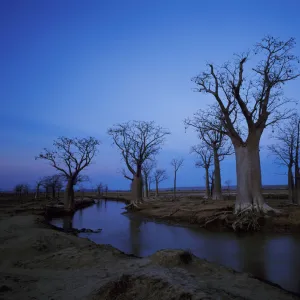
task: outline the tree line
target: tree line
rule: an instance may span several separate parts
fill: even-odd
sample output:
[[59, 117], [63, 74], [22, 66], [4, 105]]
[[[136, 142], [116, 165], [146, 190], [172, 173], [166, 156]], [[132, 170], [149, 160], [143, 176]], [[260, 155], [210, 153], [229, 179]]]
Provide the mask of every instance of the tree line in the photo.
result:
[[[299, 60], [292, 52], [296, 42], [293, 38], [283, 41], [267, 35], [249, 51], [234, 56], [233, 60], [220, 66], [212, 63], [207, 64], [207, 69], [191, 79], [196, 86], [195, 91], [209, 96], [215, 101], [204, 110], [200, 110], [184, 120], [184, 127], [194, 129], [199, 138], [199, 144], [192, 146], [190, 152], [197, 156], [196, 166], [205, 169], [205, 197], [219, 200], [223, 199], [222, 192], [220, 162], [227, 156], [235, 154], [237, 183], [235, 209], [236, 214], [250, 210], [265, 213], [275, 210], [265, 203], [262, 193], [260, 154], [260, 140], [265, 129], [270, 126], [275, 127], [274, 135], [279, 143], [269, 146], [269, 150], [276, 156], [278, 162], [288, 167], [289, 199], [300, 205], [299, 178], [299, 117], [295, 115], [291, 100], [284, 97], [283, 86], [290, 81], [295, 80], [300, 74], [298, 66]], [[113, 125], [107, 132], [119, 150], [124, 163], [123, 176], [130, 181], [132, 196], [131, 205], [135, 207], [142, 202], [144, 197], [148, 197], [151, 183], [155, 183], [157, 195], [159, 183], [167, 178], [166, 170], [157, 167], [156, 158], [170, 131], [152, 122], [132, 121]], [[82, 139], [61, 137], [54, 142], [54, 150], [44, 149], [37, 158], [47, 160], [66, 179], [65, 196], [65, 209], [74, 210], [74, 186], [79, 175], [91, 162], [96, 154], [100, 141], [92, 137]], [[177, 172], [183, 164], [183, 158], [178, 158], [171, 161], [174, 173], [174, 198], [176, 198], [176, 184]], [[287, 125], [282, 125], [288, 121]]]

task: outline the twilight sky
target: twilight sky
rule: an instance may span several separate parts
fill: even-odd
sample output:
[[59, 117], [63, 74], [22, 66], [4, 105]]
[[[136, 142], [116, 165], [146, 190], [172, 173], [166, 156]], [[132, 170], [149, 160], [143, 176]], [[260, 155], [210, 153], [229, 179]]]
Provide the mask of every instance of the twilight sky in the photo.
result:
[[[111, 189], [127, 189], [129, 184], [118, 171], [122, 166], [120, 155], [105, 132], [113, 124], [130, 120], [154, 120], [157, 124], [167, 128], [172, 132], [158, 158], [158, 166], [167, 169], [171, 178], [163, 183], [162, 187], [171, 186], [172, 178], [170, 162], [173, 157], [185, 157], [184, 167], [178, 172], [178, 186], [204, 186], [203, 171], [194, 167], [195, 157], [189, 154], [190, 147], [198, 142], [196, 135], [190, 128], [186, 134], [183, 124], [184, 118], [191, 116], [196, 110], [214, 102], [213, 98], [191, 91], [194, 86], [190, 79], [204, 69], [206, 62], [222, 63], [232, 58], [233, 53], [248, 50], [265, 35], [269, 34], [284, 39], [294, 37], [300, 43], [300, 1], [296, 0], [227, 0], [204, 1], [196, 0], [106, 0], [88, 1], [68, 0], [2, 0], [0, 4], [0, 94], [1, 98], [0, 123], [0, 189], [12, 189], [16, 183], [25, 182], [33, 185], [37, 178], [56, 173], [45, 161], [35, 161], [34, 157], [45, 147], [51, 147], [53, 140], [60, 136], [95, 136], [102, 141], [97, 158], [86, 171], [92, 180], [86, 187], [92, 186], [101, 181], [108, 184]], [[263, 184], [286, 184], [286, 177], [278, 174], [284, 172], [276, 166], [264, 147], [261, 152]], [[235, 159], [231, 157], [222, 162], [222, 181], [229, 179], [235, 184]], [[285, 86], [285, 96], [296, 98], [299, 94], [299, 80]], [[268, 134], [264, 134], [262, 145], [268, 144]], [[300, 56], [300, 47], [296, 46], [294, 53]]]

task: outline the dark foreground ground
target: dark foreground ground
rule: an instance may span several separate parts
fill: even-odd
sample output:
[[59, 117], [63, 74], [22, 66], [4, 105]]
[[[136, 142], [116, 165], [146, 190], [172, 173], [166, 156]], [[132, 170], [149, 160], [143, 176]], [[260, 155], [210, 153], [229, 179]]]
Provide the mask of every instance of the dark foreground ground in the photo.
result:
[[14, 199], [5, 200], [3, 197], [0, 201], [0, 279], [0, 299], [89, 299], [124, 300], [135, 299], [139, 300], [204, 299], [298, 299], [298, 297], [254, 278], [247, 274], [237, 273], [230, 269], [196, 258], [181, 250], [168, 250], [160, 251], [146, 258], [138, 258], [127, 255], [109, 245], [98, 245], [86, 239], [79, 238], [73, 235], [51, 229], [45, 222], [43, 215], [45, 203], [28, 200], [22, 203]]

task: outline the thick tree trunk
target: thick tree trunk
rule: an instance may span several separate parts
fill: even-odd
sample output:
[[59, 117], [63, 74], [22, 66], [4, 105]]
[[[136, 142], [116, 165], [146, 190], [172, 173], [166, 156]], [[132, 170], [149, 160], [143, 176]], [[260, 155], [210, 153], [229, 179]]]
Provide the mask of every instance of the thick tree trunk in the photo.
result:
[[209, 178], [209, 168], [206, 167], [205, 170], [205, 184], [206, 188], [204, 198], [207, 199], [210, 197], [210, 193]]
[[74, 211], [75, 207], [74, 196], [74, 182], [73, 178], [69, 178], [67, 184], [65, 191], [65, 197], [64, 202], [65, 210], [68, 211]]
[[295, 177], [294, 192], [294, 196], [293, 194], [294, 199], [294, 203], [298, 203], [300, 206], [300, 180], [299, 175], [300, 177], [299, 166], [299, 155], [300, 137], [300, 121], [298, 121], [297, 132], [296, 144], [295, 151], [295, 159], [294, 163], [295, 169], [294, 167], [295, 174], [294, 172]]
[[148, 198], [149, 196], [148, 181], [148, 177], [146, 176], [144, 176], [144, 182], [145, 194], [145, 198]]
[[293, 196], [294, 192], [294, 181], [292, 169], [292, 166], [288, 166], [288, 198], [289, 202], [293, 203], [295, 202], [294, 195]]
[[221, 177], [220, 168], [220, 164], [218, 152], [216, 148], [213, 149], [214, 155], [214, 185], [212, 199], [215, 200], [221, 200], [223, 199], [222, 194]]
[[136, 206], [137, 204], [142, 202], [143, 194], [143, 187], [142, 180], [141, 176], [134, 175], [133, 178], [133, 180], [131, 186], [132, 197], [131, 202], [133, 204]]
[[212, 177], [210, 189], [210, 197], [212, 198], [214, 187], [214, 173], [213, 171]]
[[39, 199], [40, 195], [40, 185], [37, 185], [36, 189], [35, 198], [35, 199]]
[[252, 140], [248, 139], [248, 142], [246, 146], [235, 146], [236, 160], [237, 186], [237, 192], [235, 208], [235, 213], [239, 213], [241, 211], [251, 209], [265, 213], [269, 211], [274, 210], [266, 204], [262, 195], [261, 170], [260, 164], [259, 145], [259, 140]]
[[160, 196], [159, 195], [158, 186], [158, 181], [156, 181], [156, 197]]
[[298, 170], [298, 174], [294, 177], [296, 177], [297, 186], [297, 190], [295, 187], [296, 194], [295, 192], [297, 199], [296, 197], [297, 202], [296, 202], [299, 206], [300, 204], [300, 177], [299, 168]]

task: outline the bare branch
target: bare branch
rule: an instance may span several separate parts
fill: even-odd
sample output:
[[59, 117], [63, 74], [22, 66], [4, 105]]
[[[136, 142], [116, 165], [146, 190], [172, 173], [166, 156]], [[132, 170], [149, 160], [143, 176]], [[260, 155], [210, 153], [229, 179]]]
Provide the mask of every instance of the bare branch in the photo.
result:
[[130, 173], [140, 176], [142, 171], [142, 166], [145, 161], [154, 157], [159, 153], [161, 146], [164, 143], [166, 136], [171, 133], [167, 130], [159, 126], [156, 126], [154, 122], [132, 121], [121, 124], [114, 125], [113, 127], [108, 130], [108, 134], [113, 138], [114, 143], [121, 151], [122, 156]]
[[92, 137], [79, 139], [80, 138], [74, 138], [72, 139], [64, 137], [60, 137], [53, 142], [54, 150], [49, 150], [45, 148], [36, 159], [44, 159], [49, 161], [51, 166], [58, 170], [67, 178], [72, 178], [75, 180], [80, 172], [89, 165], [90, 165], [93, 159], [97, 152], [97, 147], [101, 142]]

